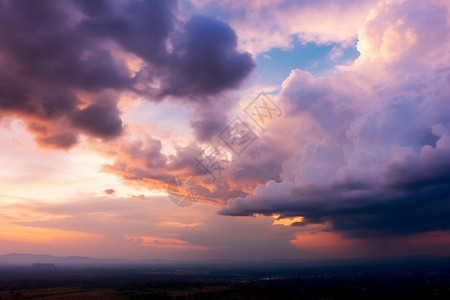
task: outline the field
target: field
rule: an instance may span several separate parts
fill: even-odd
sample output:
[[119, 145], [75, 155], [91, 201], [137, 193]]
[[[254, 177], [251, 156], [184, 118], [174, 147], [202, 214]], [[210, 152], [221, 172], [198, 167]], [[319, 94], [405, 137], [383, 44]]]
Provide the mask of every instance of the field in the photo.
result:
[[398, 261], [356, 262], [331, 262], [320, 264], [308, 265], [302, 262], [278, 261], [251, 263], [233, 262], [181, 263], [163, 263], [151, 265], [119, 266], [58, 266], [56, 270], [36, 270], [31, 267], [22, 267], [6, 266], [0, 267], [0, 299], [368, 299], [417, 297], [421, 299], [450, 299], [450, 259], [442, 258], [422, 258], [411, 260]]

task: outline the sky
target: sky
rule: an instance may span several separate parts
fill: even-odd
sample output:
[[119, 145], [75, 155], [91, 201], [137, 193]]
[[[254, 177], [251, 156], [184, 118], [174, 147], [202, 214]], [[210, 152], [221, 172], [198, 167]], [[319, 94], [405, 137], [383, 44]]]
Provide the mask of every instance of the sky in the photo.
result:
[[391, 257], [423, 254], [450, 255], [450, 3], [446, 0], [246, 0], [182, 0], [50, 1], [0, 0], [0, 255], [13, 252], [65, 256], [76, 255], [104, 258], [193, 260], [214, 259], [301, 259]]

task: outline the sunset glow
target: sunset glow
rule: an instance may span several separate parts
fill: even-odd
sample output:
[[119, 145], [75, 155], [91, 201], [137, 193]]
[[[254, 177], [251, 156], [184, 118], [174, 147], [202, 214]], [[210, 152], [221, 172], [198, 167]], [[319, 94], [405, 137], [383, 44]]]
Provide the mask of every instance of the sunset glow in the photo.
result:
[[446, 255], [450, 249], [450, 4], [448, 0], [278, 1], [199, 0], [49, 1], [0, 0], [0, 253], [25, 253], [106, 258], [199, 260], [206, 259], [298, 259], [356, 257], [388, 257], [423, 254]]

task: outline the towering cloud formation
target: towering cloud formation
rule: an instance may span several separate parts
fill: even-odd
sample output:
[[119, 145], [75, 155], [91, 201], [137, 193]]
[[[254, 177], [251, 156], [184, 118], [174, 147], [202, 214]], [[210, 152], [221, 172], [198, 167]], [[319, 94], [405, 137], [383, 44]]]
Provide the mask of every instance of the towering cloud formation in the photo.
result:
[[315, 78], [307, 72], [295, 69], [284, 83], [280, 98], [292, 118], [298, 120], [291, 123], [292, 136], [286, 136], [287, 143], [295, 142], [296, 153], [284, 163], [280, 182], [269, 181], [265, 186], [259, 186], [250, 196], [230, 200], [220, 213], [229, 215], [278, 214], [282, 216], [304, 216], [303, 221], [293, 225], [323, 224], [326, 230], [333, 230], [349, 237], [392, 236], [439, 230], [450, 230], [450, 199], [448, 192], [450, 184], [450, 63], [449, 13], [446, 1], [410, 1], [382, 1], [370, 13], [365, 25], [360, 29], [358, 47], [361, 54], [355, 65], [336, 72], [330, 77]]
[[123, 1], [119, 2], [74, 0], [70, 2], [38, 1], [32, 2], [1, 0], [0, 8], [0, 108], [4, 114], [18, 115], [27, 120], [28, 127], [37, 137], [37, 141], [43, 145], [64, 148], [74, 145], [80, 132], [105, 139], [116, 137], [121, 134], [123, 127], [117, 102], [123, 93], [133, 93], [157, 102], [169, 94], [194, 101], [239, 86], [255, 66], [250, 54], [236, 51], [237, 39], [235, 33], [227, 24], [209, 17], [194, 17], [185, 23], [177, 19], [178, 2], [174, 1]]

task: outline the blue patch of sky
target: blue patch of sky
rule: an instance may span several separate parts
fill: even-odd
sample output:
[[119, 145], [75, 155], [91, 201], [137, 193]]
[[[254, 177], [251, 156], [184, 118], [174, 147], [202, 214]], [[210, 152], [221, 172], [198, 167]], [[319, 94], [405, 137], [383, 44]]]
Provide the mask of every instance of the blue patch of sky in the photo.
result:
[[352, 45], [342, 49], [342, 55], [334, 60], [330, 57], [334, 47], [340, 47], [338, 43], [333, 43], [325, 45], [318, 45], [314, 43], [303, 43], [295, 41], [292, 48], [288, 49], [272, 48], [271, 50], [258, 54], [256, 57], [257, 68], [247, 83], [248, 87], [256, 84], [261, 85], [277, 85], [281, 90], [281, 84], [289, 75], [293, 69], [299, 69], [310, 72], [316, 77], [330, 75], [337, 65], [347, 64], [359, 57], [359, 53], [356, 48], [356, 40]]
[[[337, 65], [347, 64], [357, 58], [360, 55], [356, 48], [356, 40], [343, 50], [343, 55], [333, 61], [329, 55], [335, 46], [339, 47], [339, 43], [332, 43], [324, 45], [319, 45], [312, 42], [308, 43], [303, 43], [293, 36], [294, 41], [291, 48], [287, 49], [275, 48], [257, 55], [256, 58], [257, 68], [247, 82], [244, 88], [250, 87], [254, 85], [275, 85], [281, 88], [281, 84], [289, 75], [293, 69], [299, 69], [310, 72], [316, 77], [327, 75], [331, 74]], [[225, 9], [215, 2], [210, 2], [202, 7], [197, 7], [189, 0], [181, 0], [185, 10], [190, 15], [207, 15], [216, 17], [226, 22], [233, 17], [238, 18], [243, 12], [229, 10]]]

